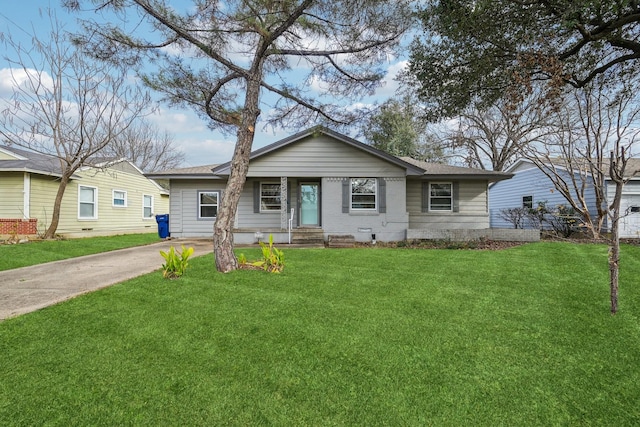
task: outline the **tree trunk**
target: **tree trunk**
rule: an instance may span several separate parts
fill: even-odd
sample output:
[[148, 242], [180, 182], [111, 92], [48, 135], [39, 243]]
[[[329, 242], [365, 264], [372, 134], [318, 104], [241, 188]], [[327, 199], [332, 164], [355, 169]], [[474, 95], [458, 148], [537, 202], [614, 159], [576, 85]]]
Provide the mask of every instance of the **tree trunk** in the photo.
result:
[[54, 203], [51, 222], [46, 231], [43, 237], [46, 239], [50, 239], [54, 238], [59, 224], [60, 213], [62, 201], [65, 192], [71, 175], [64, 172], [59, 185]]
[[255, 132], [255, 127], [259, 113], [259, 100], [261, 71], [254, 73], [254, 78], [247, 80], [246, 97], [240, 125], [237, 134], [237, 140], [231, 163], [229, 179], [221, 201], [221, 207], [214, 225], [213, 244], [216, 267], [218, 271], [226, 273], [237, 269], [238, 263], [234, 252], [233, 235], [233, 224], [238, 205], [239, 199], [245, 183], [249, 165], [249, 161]]
[[610, 175], [613, 182], [615, 182], [615, 191], [613, 200], [609, 207], [611, 222], [611, 226], [610, 245], [608, 257], [610, 276], [610, 299], [611, 305], [610, 310], [612, 315], [616, 315], [618, 308], [619, 265], [620, 252], [619, 229], [620, 213], [623, 187], [625, 182], [623, 179], [627, 161], [624, 148], [621, 149], [616, 147], [614, 158], [614, 151], [611, 152], [610, 161]]
[[620, 246], [618, 229], [619, 211], [615, 210], [614, 213], [614, 217], [612, 221], [611, 238], [611, 242], [609, 250], [609, 260], [610, 282], [610, 290], [611, 312], [612, 316], [616, 314], [618, 309], [618, 297], [619, 275], [619, 266]]

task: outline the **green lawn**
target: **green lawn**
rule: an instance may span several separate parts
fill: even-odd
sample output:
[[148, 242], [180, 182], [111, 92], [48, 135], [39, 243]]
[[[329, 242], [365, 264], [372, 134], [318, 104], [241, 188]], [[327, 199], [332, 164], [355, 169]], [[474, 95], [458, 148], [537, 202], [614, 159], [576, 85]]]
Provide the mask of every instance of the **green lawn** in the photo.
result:
[[[536, 243], [501, 251], [414, 250], [408, 249], [286, 249], [287, 267], [280, 276], [246, 270], [224, 275], [215, 272], [211, 256], [197, 257], [184, 278], [172, 281], [162, 280], [160, 271], [37, 312], [0, 322], [0, 425], [243, 425], [342, 425], [346, 426], [469, 425], [597, 425], [628, 426], [640, 424], [640, 248], [623, 246], [619, 315], [609, 315], [606, 246], [557, 243]], [[243, 250], [249, 259], [258, 258], [258, 251]]]
[[0, 271], [81, 256], [153, 243], [161, 241], [157, 233], [146, 233], [144, 234], [131, 234], [114, 236], [85, 238], [62, 240], [35, 241], [22, 244], [0, 245]]

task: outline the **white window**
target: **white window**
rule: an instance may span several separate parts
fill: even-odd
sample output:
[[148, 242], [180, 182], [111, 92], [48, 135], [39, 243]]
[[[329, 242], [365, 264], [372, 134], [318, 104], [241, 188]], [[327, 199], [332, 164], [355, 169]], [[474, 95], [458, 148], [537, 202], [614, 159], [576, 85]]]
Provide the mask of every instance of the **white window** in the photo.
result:
[[264, 212], [281, 211], [281, 185], [274, 183], [261, 183], [260, 188], [260, 211]]
[[146, 219], [152, 218], [154, 209], [153, 208], [153, 196], [151, 195], [143, 195], [143, 218]]
[[453, 187], [452, 183], [429, 183], [429, 211], [453, 211]]
[[126, 207], [127, 205], [127, 192], [122, 190], [113, 190], [112, 193], [112, 205], [115, 207]]
[[522, 204], [523, 208], [533, 209], [533, 196], [523, 196], [523, 200]]
[[218, 210], [220, 197], [220, 193], [217, 191], [199, 191], [198, 194], [199, 214], [199, 218], [216, 218]]
[[376, 210], [377, 206], [376, 202], [377, 200], [377, 178], [351, 178], [351, 210]]
[[83, 186], [79, 186], [79, 194], [78, 198], [79, 202], [78, 211], [78, 215], [79, 219], [97, 219], [97, 195], [98, 189], [94, 187]]

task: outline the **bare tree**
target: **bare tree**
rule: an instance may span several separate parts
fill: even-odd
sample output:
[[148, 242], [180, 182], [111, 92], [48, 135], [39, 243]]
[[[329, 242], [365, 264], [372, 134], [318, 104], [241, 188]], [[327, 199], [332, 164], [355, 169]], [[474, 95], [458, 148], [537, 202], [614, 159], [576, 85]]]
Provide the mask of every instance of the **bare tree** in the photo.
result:
[[[530, 152], [528, 156], [553, 183], [556, 188], [580, 216], [595, 238], [600, 238], [605, 220], [609, 219], [609, 260], [612, 315], [617, 312], [617, 299], [619, 264], [619, 221], [623, 215], [620, 211], [623, 185], [632, 177], [640, 172], [627, 170], [627, 164], [640, 134], [638, 124], [640, 117], [640, 95], [636, 89], [638, 83], [637, 79], [617, 81], [602, 75], [595, 78], [585, 88], [575, 90], [572, 102], [568, 103], [558, 117], [557, 131], [546, 142]], [[595, 206], [589, 206], [589, 200], [595, 196]], [[607, 188], [607, 177], [611, 179], [612, 187]]]
[[51, 221], [44, 234], [45, 239], [54, 237], [59, 221], [61, 203], [67, 186], [75, 171], [87, 164], [89, 160], [130, 127], [150, 107], [149, 95], [127, 85], [126, 71], [117, 67], [94, 63], [73, 47], [68, 39], [63, 27], [53, 13], [49, 11], [50, 33], [45, 36], [37, 36], [34, 28], [31, 46], [25, 46], [10, 35], [1, 34], [1, 40], [6, 50], [5, 58], [11, 65], [11, 78], [14, 90], [11, 101], [0, 108], [0, 135], [9, 145], [14, 144], [33, 151], [54, 156], [59, 160], [61, 177], [53, 208]]
[[[557, 190], [583, 219], [584, 223], [595, 239], [600, 238], [605, 221], [610, 214], [607, 204], [606, 178], [609, 174], [609, 155], [616, 144], [622, 144], [622, 138], [626, 138], [637, 124], [639, 113], [637, 109], [638, 95], [632, 88], [638, 84], [637, 79], [613, 82], [605, 75], [596, 78], [584, 88], [573, 90], [571, 96], [555, 117], [555, 127], [543, 142], [530, 147], [527, 156], [552, 182]], [[627, 143], [624, 147], [629, 151], [632, 144]]]
[[185, 155], [183, 152], [176, 149], [176, 145], [172, 135], [167, 132], [161, 132], [148, 121], [141, 119], [128, 128], [106, 147], [103, 153], [106, 156], [117, 158], [126, 158], [135, 164], [142, 170], [146, 172], [170, 169], [177, 167], [184, 161]]
[[533, 95], [515, 98], [510, 96], [504, 97], [488, 109], [470, 108], [458, 116], [458, 128], [449, 132], [448, 139], [451, 151], [467, 166], [497, 171], [504, 171], [523, 155], [528, 146], [544, 137], [548, 127], [548, 121], [549, 107], [545, 101]]
[[622, 192], [625, 184], [633, 177], [640, 174], [640, 170], [627, 170], [628, 162], [632, 155], [632, 148], [640, 136], [639, 128], [631, 129], [629, 125], [629, 120], [635, 121], [640, 115], [637, 101], [632, 104], [628, 103], [629, 98], [635, 97], [636, 92], [635, 88], [628, 88], [631, 92], [625, 91], [613, 108], [616, 130], [610, 153], [609, 166], [609, 176], [614, 186], [613, 197], [609, 196], [607, 210], [611, 222], [610, 231], [609, 260], [610, 282], [610, 293], [611, 313], [616, 314], [618, 309], [619, 267], [620, 257], [619, 222], [623, 215], [621, 211]]
[[[237, 269], [238, 264], [234, 253], [232, 228], [241, 192], [245, 183], [258, 117], [268, 94], [270, 113], [265, 119], [270, 124], [301, 126], [321, 120], [348, 126], [358, 117], [358, 111], [340, 105], [340, 101], [357, 100], [375, 89], [384, 75], [375, 67], [388, 59], [410, 23], [410, 1], [362, 0], [251, 0], [222, 2], [211, 0], [195, 0], [187, 7], [181, 2], [182, 12], [162, 0], [66, 0], [66, 6], [79, 11], [84, 4], [91, 4], [98, 10], [111, 12], [122, 17], [119, 24], [96, 21], [100, 15], [94, 14], [85, 22], [86, 34], [100, 34], [97, 44], [78, 36], [78, 41], [100, 58], [121, 63], [138, 64], [145, 54], [152, 58], [155, 72], [141, 76], [148, 85], [164, 94], [169, 102], [193, 107], [214, 128], [236, 131], [237, 140], [230, 167], [230, 175], [213, 230], [213, 242], [217, 270], [226, 272]], [[307, 71], [307, 77], [296, 84], [288, 72], [294, 65], [300, 73]], [[310, 92], [312, 88], [330, 96], [323, 97]]]

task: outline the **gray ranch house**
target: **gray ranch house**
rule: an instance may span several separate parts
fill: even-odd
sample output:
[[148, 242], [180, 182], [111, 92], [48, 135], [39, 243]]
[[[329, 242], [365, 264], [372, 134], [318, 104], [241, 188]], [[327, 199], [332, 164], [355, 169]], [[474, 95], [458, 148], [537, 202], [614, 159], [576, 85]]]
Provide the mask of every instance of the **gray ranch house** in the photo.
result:
[[[252, 152], [246, 181], [235, 218], [234, 241], [240, 244], [250, 244], [273, 235], [275, 243], [294, 243], [312, 239], [327, 241], [337, 235], [361, 242], [374, 241], [401, 241], [407, 239], [433, 239], [448, 238], [454, 240], [483, 237], [500, 238], [491, 234], [489, 226], [488, 183], [511, 178], [511, 174], [421, 162], [408, 158], [395, 157], [337, 132], [321, 127], [314, 127]], [[169, 232], [173, 238], [212, 237], [213, 226], [230, 171], [230, 163], [215, 165], [175, 169], [147, 174], [149, 178], [169, 180], [170, 186]], [[505, 240], [514, 239], [506, 235]]]

